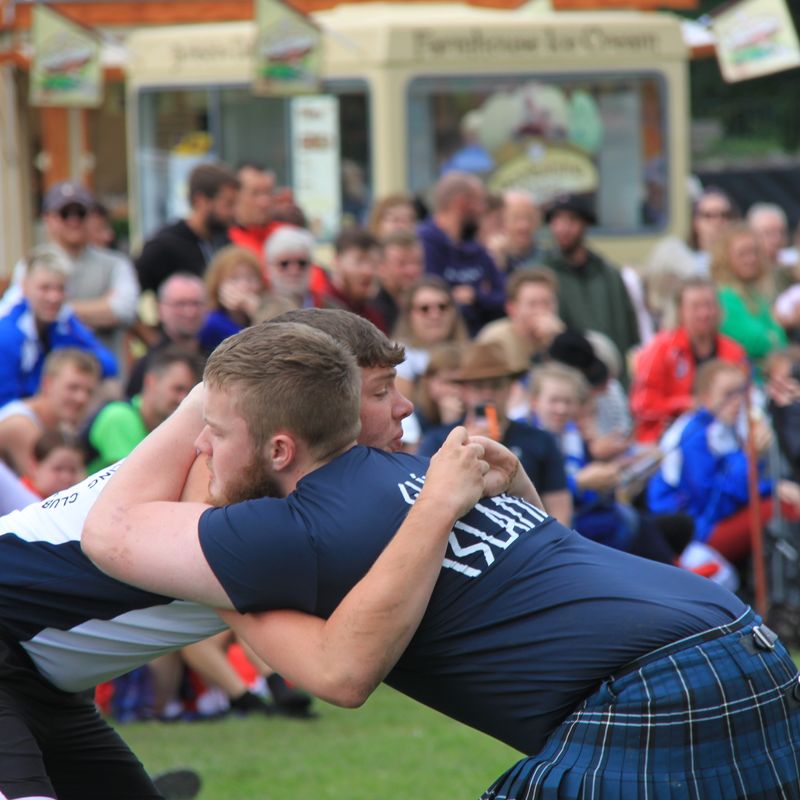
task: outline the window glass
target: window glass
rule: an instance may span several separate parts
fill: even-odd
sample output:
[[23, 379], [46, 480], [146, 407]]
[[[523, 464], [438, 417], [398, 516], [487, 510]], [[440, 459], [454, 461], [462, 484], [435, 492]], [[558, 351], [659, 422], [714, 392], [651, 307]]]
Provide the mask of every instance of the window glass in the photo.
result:
[[[187, 188], [189, 172], [200, 162], [221, 160], [233, 167], [244, 161], [261, 162], [275, 172], [278, 185], [292, 186], [291, 129], [290, 99], [252, 95], [248, 86], [192, 89], [161, 88], [142, 90], [139, 96], [137, 163], [140, 197], [138, 209], [141, 235], [148, 238], [165, 223], [185, 216], [188, 210]], [[371, 156], [369, 142], [369, 103], [365, 83], [361, 81], [340, 81], [327, 84], [324, 88], [338, 98], [339, 158], [342, 222], [362, 222], [371, 199]]]
[[554, 77], [504, 76], [418, 78], [409, 85], [409, 180], [411, 191], [424, 192], [445, 172], [456, 169], [481, 175], [492, 192], [514, 187], [530, 189], [542, 204], [563, 192], [586, 194], [594, 199], [601, 231], [612, 234], [638, 233], [666, 226], [668, 210], [665, 87], [660, 76], [639, 74]]

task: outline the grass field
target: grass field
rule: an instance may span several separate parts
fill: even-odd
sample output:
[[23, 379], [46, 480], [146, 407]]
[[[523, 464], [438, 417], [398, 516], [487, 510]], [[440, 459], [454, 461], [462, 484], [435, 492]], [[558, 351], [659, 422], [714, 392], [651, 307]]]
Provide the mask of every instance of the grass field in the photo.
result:
[[191, 766], [201, 774], [204, 784], [200, 800], [267, 800], [274, 798], [341, 800], [429, 800], [476, 798], [501, 773], [521, 757], [518, 752], [446, 718], [382, 686], [361, 709], [352, 712], [317, 702], [320, 718], [314, 721], [297, 721], [280, 718], [248, 717], [196, 723], [138, 723], [120, 726], [120, 732], [151, 773], [180, 766]]
[[[199, 800], [270, 800], [276, 798], [346, 800], [474, 800], [498, 776], [521, 756], [517, 751], [442, 716], [381, 685], [364, 707], [353, 712], [317, 702], [320, 718], [314, 721], [294, 721], [281, 718], [234, 718], [211, 722], [165, 724], [150, 722], [120, 726], [120, 731], [151, 773], [187, 765], [199, 771], [205, 783]], [[795, 662], [800, 664], [800, 652], [794, 651]]]

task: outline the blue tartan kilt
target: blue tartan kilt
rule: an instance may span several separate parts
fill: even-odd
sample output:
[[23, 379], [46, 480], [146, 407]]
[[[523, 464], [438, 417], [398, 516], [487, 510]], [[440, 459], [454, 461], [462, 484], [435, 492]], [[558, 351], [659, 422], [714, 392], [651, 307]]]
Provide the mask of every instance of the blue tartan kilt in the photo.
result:
[[603, 683], [551, 735], [539, 754], [520, 760], [485, 792], [481, 800], [588, 799], [601, 800], [737, 800], [797, 800], [800, 796], [800, 688], [797, 668], [779, 641], [766, 645], [758, 634], [760, 621], [750, 610], [736, 622], [682, 640], [639, 659]]

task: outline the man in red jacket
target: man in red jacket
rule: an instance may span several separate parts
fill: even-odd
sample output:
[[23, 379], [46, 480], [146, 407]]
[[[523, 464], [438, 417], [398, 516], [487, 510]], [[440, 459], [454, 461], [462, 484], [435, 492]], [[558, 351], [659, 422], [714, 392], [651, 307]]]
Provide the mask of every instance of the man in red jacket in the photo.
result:
[[679, 290], [677, 297], [679, 324], [676, 329], [659, 332], [638, 354], [635, 361], [633, 385], [631, 391], [631, 409], [634, 417], [636, 441], [655, 442], [673, 420], [693, 406], [692, 390], [697, 367], [713, 358], [736, 363], [743, 363], [747, 360], [744, 351], [738, 343], [719, 333], [720, 313], [715, 286], [703, 277], [686, 280]]

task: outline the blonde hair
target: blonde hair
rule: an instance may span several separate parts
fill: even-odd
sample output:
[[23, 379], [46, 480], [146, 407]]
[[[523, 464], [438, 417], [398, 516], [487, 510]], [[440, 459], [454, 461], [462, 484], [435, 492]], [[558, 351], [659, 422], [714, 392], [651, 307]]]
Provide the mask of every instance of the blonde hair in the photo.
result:
[[715, 243], [712, 249], [710, 270], [712, 279], [718, 287], [727, 286], [746, 291], [747, 286], [733, 274], [730, 262], [730, 250], [735, 239], [746, 236], [752, 238], [757, 249], [760, 271], [759, 278], [754, 282], [760, 291], [764, 291], [764, 283], [768, 276], [768, 265], [758, 236], [754, 230], [744, 223], [733, 223], [723, 233]]
[[575, 393], [578, 401], [582, 406], [591, 396], [591, 387], [584, 375], [576, 369], [560, 363], [550, 362], [533, 368], [529, 374], [529, 394], [534, 398], [539, 396], [547, 380], [557, 380], [569, 384]]
[[246, 266], [258, 280], [262, 290], [265, 286], [261, 264], [257, 256], [249, 249], [232, 245], [223, 248], [215, 255], [209, 265], [205, 280], [209, 301], [210, 309], [221, 309], [219, 294], [221, 284], [229, 279], [235, 268], [240, 265]]
[[727, 373], [736, 373], [740, 375], [746, 376], [746, 372], [743, 366], [734, 362], [724, 361], [720, 359], [712, 359], [700, 365], [695, 375], [693, 386], [693, 395], [696, 399], [707, 394], [713, 383], [719, 375]]

